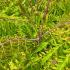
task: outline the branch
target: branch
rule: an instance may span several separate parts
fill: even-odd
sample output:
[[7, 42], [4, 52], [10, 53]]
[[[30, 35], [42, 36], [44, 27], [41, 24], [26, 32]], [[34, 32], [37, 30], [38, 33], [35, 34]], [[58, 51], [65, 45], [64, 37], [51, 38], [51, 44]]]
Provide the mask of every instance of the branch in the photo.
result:
[[[43, 23], [45, 23], [41, 21], [41, 25], [39, 27], [38, 35], [37, 35], [39, 39], [38, 43], [39, 42], [42, 40], [43, 31], [44, 27], [43, 29]], [[48, 0], [48, 2], [46, 6], [46, 9], [44, 10], [43, 21], [46, 19], [46, 15], [48, 14], [48, 11], [51, 0]]]
[[15, 37], [17, 38], [12, 39], [14, 38], [10, 38], [6, 40], [6, 41], [2, 43], [0, 41], [0, 46], [5, 46], [3, 45], [7, 44], [11, 42], [15, 42], [19, 40], [20, 41], [25, 41], [23, 40], [30, 41], [36, 41], [40, 39], [38, 38], [34, 38], [36, 39], [31, 38], [33, 39], [21, 38], [19, 38]]
[[43, 20], [45, 20], [48, 13], [49, 8], [51, 0], [48, 0], [46, 7], [46, 9], [44, 11]]

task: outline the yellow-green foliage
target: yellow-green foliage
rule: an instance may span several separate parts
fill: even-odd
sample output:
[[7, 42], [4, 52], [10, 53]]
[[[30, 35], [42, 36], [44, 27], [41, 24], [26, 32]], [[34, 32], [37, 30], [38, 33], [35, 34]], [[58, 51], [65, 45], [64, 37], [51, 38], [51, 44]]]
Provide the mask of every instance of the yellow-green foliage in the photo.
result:
[[[49, 7], [48, 13], [45, 20], [41, 19], [43, 18], [44, 11], [48, 2], [48, 0], [0, 0], [0, 70], [70, 70], [70, 1], [68, 0], [51, 0], [51, 3]], [[43, 35], [42, 36], [41, 41], [39, 41], [38, 34], [39, 30], [41, 29], [40, 26], [43, 26], [42, 30], [39, 32], [43, 31]]]

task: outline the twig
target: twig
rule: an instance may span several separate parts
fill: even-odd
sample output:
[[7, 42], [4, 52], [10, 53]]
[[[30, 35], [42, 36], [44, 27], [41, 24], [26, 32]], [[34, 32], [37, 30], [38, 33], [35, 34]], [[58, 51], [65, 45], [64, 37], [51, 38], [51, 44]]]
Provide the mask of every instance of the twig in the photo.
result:
[[44, 11], [43, 20], [45, 20], [48, 13], [48, 11], [50, 4], [51, 0], [48, 0], [46, 7], [46, 9]]
[[51, 0], [48, 0], [48, 2], [46, 6], [46, 9], [44, 11], [43, 20], [42, 18], [41, 25], [39, 27], [38, 35], [39, 41], [38, 41], [39, 43], [42, 39], [43, 31], [43, 25], [45, 24], [43, 24], [46, 18], [46, 16], [48, 13], [48, 11]]
[[4, 45], [8, 43], [10, 43], [10, 41], [14, 42], [15, 41], [21, 40], [24, 41], [22, 40], [31, 41], [36, 41], [40, 39], [38, 38], [34, 38], [36, 39], [31, 38], [33, 39], [21, 38], [15, 38], [13, 39], [9, 39], [2, 43], [0, 41], [0, 46]]

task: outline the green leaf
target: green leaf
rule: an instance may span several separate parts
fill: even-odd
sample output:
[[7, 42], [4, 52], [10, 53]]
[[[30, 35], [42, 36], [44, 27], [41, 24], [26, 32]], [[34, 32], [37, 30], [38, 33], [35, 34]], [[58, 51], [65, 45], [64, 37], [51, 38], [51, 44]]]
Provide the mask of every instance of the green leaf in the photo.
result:
[[57, 46], [55, 47], [50, 50], [49, 51], [47, 55], [42, 58], [42, 64], [43, 64], [48, 60], [50, 59], [53, 54], [57, 51], [60, 46]]
[[58, 65], [57, 70], [64, 70], [64, 66], [65, 68], [67, 64], [69, 59], [70, 55], [67, 55], [65, 59], [62, 63]]
[[40, 46], [37, 48], [36, 52], [40, 52], [42, 50], [46, 47], [47, 47], [48, 42], [41, 42]]

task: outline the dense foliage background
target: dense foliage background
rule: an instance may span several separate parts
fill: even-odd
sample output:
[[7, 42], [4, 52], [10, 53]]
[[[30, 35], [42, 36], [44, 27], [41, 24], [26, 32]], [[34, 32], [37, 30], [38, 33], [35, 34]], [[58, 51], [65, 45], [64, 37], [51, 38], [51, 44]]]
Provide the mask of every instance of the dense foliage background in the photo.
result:
[[70, 0], [0, 0], [0, 70], [70, 70]]

